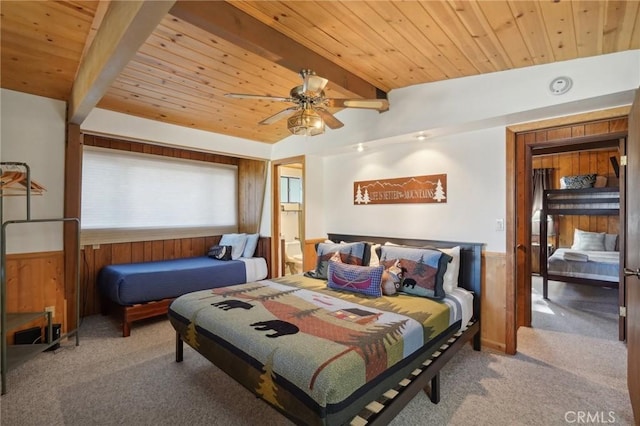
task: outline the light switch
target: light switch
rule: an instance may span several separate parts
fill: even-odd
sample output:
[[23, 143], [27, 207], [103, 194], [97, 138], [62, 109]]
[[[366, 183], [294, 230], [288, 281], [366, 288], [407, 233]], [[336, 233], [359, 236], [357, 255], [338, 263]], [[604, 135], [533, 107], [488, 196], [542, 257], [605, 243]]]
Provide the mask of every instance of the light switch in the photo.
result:
[[496, 231], [504, 231], [504, 219], [496, 219]]

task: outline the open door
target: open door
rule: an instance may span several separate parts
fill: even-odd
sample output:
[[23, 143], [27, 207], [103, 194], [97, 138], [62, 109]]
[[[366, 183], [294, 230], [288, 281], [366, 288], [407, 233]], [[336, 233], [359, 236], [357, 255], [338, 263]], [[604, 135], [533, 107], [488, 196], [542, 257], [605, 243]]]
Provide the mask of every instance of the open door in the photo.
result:
[[626, 247], [623, 265], [623, 279], [626, 289], [627, 333], [628, 365], [628, 386], [635, 422], [640, 425], [640, 284], [640, 88], [636, 93], [634, 102], [631, 108], [629, 119], [629, 130], [626, 151], [627, 162], [625, 167], [626, 179], [626, 229], [624, 234]]
[[[279, 277], [289, 273], [302, 272], [305, 222], [304, 207], [304, 155], [272, 161], [272, 267], [272, 277]], [[299, 252], [291, 253], [292, 243], [297, 243], [300, 248]]]

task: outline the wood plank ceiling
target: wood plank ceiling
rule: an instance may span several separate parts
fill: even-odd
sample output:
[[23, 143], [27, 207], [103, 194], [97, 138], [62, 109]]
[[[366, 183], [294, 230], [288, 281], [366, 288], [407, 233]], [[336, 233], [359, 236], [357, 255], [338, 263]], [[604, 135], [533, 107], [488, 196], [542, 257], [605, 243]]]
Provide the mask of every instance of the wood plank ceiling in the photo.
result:
[[[281, 1], [177, 2], [99, 100], [98, 107], [161, 121], [272, 144], [289, 135], [285, 120], [264, 127], [256, 123], [292, 104], [262, 100], [230, 99], [223, 94], [231, 92], [288, 96], [291, 88], [300, 84], [299, 69], [312, 67], [320, 75], [331, 80], [325, 91], [328, 97], [374, 97], [378, 93], [412, 85], [640, 48], [640, 3], [633, 1], [497, 1]], [[79, 68], [109, 6], [109, 1], [1, 1], [1, 87], [22, 92], [68, 101]]]

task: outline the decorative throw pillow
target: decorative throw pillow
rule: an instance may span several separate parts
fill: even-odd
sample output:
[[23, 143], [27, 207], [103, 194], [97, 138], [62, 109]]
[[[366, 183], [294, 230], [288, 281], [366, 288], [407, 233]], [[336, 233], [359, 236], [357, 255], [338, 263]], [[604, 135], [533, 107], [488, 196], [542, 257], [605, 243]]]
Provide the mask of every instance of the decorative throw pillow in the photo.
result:
[[399, 265], [399, 261], [398, 260], [391, 266], [385, 269], [382, 276], [382, 293], [387, 296], [395, 294], [400, 290], [402, 278], [402, 271]]
[[451, 256], [437, 249], [417, 248], [398, 246], [385, 246], [381, 246], [381, 252], [380, 263], [386, 267], [390, 267], [397, 262], [397, 266], [402, 270], [402, 284], [400, 291], [409, 294], [436, 299], [442, 299], [445, 295], [445, 291], [443, 287], [444, 275], [446, 272], [448, 263], [452, 260]]
[[220, 260], [231, 260], [232, 250], [232, 246], [219, 245], [215, 245], [210, 248], [208, 252], [208, 257]]
[[570, 247], [574, 250], [597, 251], [605, 251], [605, 247], [604, 243], [605, 237], [605, 232], [599, 233], [584, 231], [576, 228], [574, 231], [574, 238], [573, 245]]
[[590, 188], [594, 187], [596, 180], [596, 174], [583, 174], [585, 175], [565, 176], [561, 178], [561, 189], [571, 189]]
[[235, 260], [242, 256], [247, 239], [247, 235], [244, 233], [234, 233], [230, 234], [224, 234], [220, 240], [219, 245], [227, 245], [232, 246], [232, 259]]
[[247, 237], [245, 246], [243, 252], [242, 257], [249, 258], [254, 257], [258, 242], [259, 238], [259, 233], [254, 233], [256, 234], [248, 234]]
[[342, 244], [334, 243], [319, 243], [316, 248], [317, 260], [315, 272], [306, 273], [307, 276], [320, 279], [328, 279], [328, 263], [333, 255], [338, 251], [342, 263], [362, 266], [368, 264], [369, 258], [369, 244], [364, 242], [358, 242], [354, 243], [346, 243]]
[[381, 283], [384, 267], [380, 265], [376, 267], [363, 266], [346, 264], [330, 260], [328, 263], [328, 287], [333, 289], [347, 291], [374, 297], [382, 297]]

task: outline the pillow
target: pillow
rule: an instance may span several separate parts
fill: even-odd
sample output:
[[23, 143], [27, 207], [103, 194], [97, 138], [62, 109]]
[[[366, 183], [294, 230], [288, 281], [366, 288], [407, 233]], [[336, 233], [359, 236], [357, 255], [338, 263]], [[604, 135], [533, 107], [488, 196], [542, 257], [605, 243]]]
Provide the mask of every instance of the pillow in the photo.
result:
[[450, 249], [438, 249], [441, 251], [452, 257], [452, 261], [448, 264], [443, 280], [443, 286], [445, 293], [449, 293], [453, 291], [458, 286], [458, 282], [460, 262], [460, 246], [455, 247]]
[[594, 187], [596, 180], [596, 174], [585, 174], [583, 175], [567, 176], [561, 177], [560, 181], [560, 185], [561, 189], [570, 189], [589, 188]]
[[256, 250], [259, 238], [259, 233], [254, 233], [256, 234], [248, 234], [247, 237], [245, 246], [243, 252], [242, 257], [249, 258], [254, 257], [255, 251]]
[[602, 188], [606, 187], [608, 179], [606, 176], [603, 176], [597, 175], [595, 180], [594, 187], [597, 188]]
[[390, 267], [384, 270], [382, 277], [382, 293], [387, 296], [392, 295], [397, 293], [400, 289], [402, 277], [402, 271], [399, 264], [399, 260], [396, 260], [396, 263]]
[[584, 231], [576, 228], [574, 231], [574, 236], [573, 245], [570, 247], [574, 250], [601, 251], [605, 251], [604, 241], [605, 237], [605, 232], [599, 233]]
[[224, 245], [215, 245], [210, 248], [208, 252], [208, 257], [220, 260], [231, 260], [232, 250], [232, 246]]
[[237, 233], [230, 234], [224, 234], [220, 240], [219, 245], [227, 245], [232, 246], [232, 259], [235, 260], [242, 256], [247, 239], [247, 235], [244, 233], [239, 234]]
[[617, 243], [618, 235], [616, 234], [605, 234], [604, 239], [604, 243], [605, 251], [617, 251]]
[[389, 269], [392, 265], [397, 265], [402, 272], [402, 284], [400, 291], [409, 294], [436, 299], [441, 299], [446, 295], [443, 287], [444, 275], [447, 269], [447, 265], [453, 257], [436, 249], [386, 245], [381, 247], [380, 263]]
[[342, 244], [334, 243], [320, 243], [316, 245], [317, 262], [315, 272], [307, 274], [309, 276], [320, 279], [328, 279], [327, 271], [329, 259], [337, 252], [340, 254], [341, 261], [346, 264], [358, 265], [360, 266], [368, 264], [370, 252], [368, 243], [362, 242], [356, 242], [354, 243], [346, 243]]
[[352, 292], [374, 297], [382, 297], [381, 283], [384, 267], [381, 265], [374, 267], [346, 264], [330, 260], [328, 263], [328, 287], [332, 289]]
[[380, 264], [379, 261], [378, 250], [381, 245], [379, 244], [371, 244], [370, 252], [370, 256], [368, 264], [370, 266], [377, 266]]

